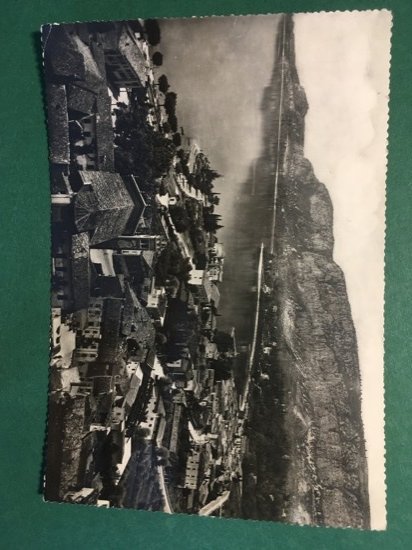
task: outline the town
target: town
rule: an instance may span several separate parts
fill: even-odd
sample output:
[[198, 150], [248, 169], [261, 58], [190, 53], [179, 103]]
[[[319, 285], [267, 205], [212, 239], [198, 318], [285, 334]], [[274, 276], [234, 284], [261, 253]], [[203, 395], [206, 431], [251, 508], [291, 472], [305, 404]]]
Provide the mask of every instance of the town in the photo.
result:
[[229, 333], [219, 329], [220, 288], [224, 275], [225, 251], [217, 236], [223, 220], [217, 212], [219, 176], [198, 143], [185, 134], [176, 117], [177, 96], [162, 69], [160, 30], [155, 20], [121, 22], [45, 26], [42, 31], [46, 81], [52, 202], [52, 297], [49, 413], [45, 495], [48, 500], [210, 515], [225, 515], [224, 505], [242, 492], [242, 461], [246, 448], [245, 407], [241, 405], [231, 366], [239, 352], [234, 327]]

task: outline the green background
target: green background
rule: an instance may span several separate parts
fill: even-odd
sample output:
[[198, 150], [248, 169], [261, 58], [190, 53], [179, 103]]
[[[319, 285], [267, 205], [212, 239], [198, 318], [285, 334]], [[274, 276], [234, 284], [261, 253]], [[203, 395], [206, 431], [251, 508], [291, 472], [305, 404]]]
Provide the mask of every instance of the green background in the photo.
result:
[[[191, 549], [246, 548], [412, 548], [412, 380], [410, 362], [412, 343], [410, 336], [412, 306], [410, 289], [412, 281], [411, 257], [412, 157], [412, 3], [407, 0], [368, 1], [276, 0], [203, 1], [167, 0], [116, 1], [110, 0], [3, 0], [1, 7], [0, 164], [1, 203], [0, 272], [1, 327], [0, 332], [1, 365], [0, 406], [1, 434], [0, 449], [0, 548], [100, 548], [187, 548]], [[269, 523], [211, 519], [127, 510], [111, 510], [43, 502], [39, 490], [46, 412], [49, 317], [49, 190], [46, 133], [40, 71], [39, 28], [42, 23], [147, 17], [290, 12], [378, 8], [391, 8], [394, 17], [392, 47], [389, 152], [387, 195], [385, 353], [387, 499], [388, 529], [385, 533], [278, 525]]]

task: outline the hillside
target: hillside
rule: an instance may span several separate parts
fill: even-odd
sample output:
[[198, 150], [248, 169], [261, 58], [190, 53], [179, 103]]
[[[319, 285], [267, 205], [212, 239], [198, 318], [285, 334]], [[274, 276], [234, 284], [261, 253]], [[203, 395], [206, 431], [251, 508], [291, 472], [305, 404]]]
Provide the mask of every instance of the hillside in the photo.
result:
[[[369, 528], [368, 476], [361, 411], [361, 387], [356, 338], [343, 272], [333, 260], [333, 207], [326, 187], [316, 178], [311, 163], [304, 156], [304, 119], [307, 109], [305, 93], [300, 85], [295, 63], [292, 17], [286, 17], [280, 24], [275, 65], [270, 86], [265, 90], [262, 106], [265, 124], [262, 154], [254, 169], [254, 194], [249, 201], [250, 216], [260, 216], [262, 223], [255, 242], [261, 237], [269, 248], [272, 235], [271, 216], [266, 204], [273, 204], [275, 171], [278, 167], [278, 180], [273, 254], [266, 259], [266, 283], [269, 287], [263, 312], [261, 352], [255, 366], [253, 390], [251, 394], [249, 425], [249, 449], [244, 464], [243, 516], [256, 518], [318, 525]], [[250, 189], [252, 181], [245, 183], [245, 189]], [[271, 352], [266, 351], [270, 342]]]

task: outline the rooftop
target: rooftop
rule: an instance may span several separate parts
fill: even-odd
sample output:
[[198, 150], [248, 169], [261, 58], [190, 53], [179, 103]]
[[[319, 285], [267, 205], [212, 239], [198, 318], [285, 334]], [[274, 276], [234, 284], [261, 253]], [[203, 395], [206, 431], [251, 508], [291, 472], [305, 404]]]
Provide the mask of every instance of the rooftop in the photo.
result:
[[95, 244], [106, 241], [112, 238], [122, 235], [128, 221], [135, 208], [135, 205], [128, 192], [120, 175], [114, 173], [91, 171], [80, 171], [79, 174], [83, 184], [74, 201], [75, 221], [76, 226], [79, 231], [88, 231], [92, 233], [90, 243]]

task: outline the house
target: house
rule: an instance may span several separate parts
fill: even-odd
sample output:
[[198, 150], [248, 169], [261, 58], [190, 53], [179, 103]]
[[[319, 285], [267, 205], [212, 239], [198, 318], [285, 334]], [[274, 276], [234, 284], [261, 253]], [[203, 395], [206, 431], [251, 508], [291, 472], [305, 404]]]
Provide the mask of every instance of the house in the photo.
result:
[[116, 361], [120, 353], [120, 335], [123, 305], [123, 301], [115, 298], [106, 298], [104, 301], [104, 305], [101, 329], [102, 336], [99, 348], [99, 361], [110, 363]]
[[173, 407], [172, 422], [169, 436], [169, 440], [167, 445], [171, 453], [176, 453], [178, 448], [179, 439], [179, 435], [181, 427], [181, 422], [183, 417], [184, 405], [183, 403], [179, 403], [173, 402]]
[[98, 356], [99, 352], [99, 343], [94, 341], [90, 341], [78, 347], [74, 350], [73, 359], [73, 364], [78, 368], [80, 373], [83, 373], [87, 367], [89, 363], [95, 362]]
[[127, 410], [129, 412], [135, 402], [140, 388], [143, 382], [144, 374], [139, 364], [136, 370], [130, 377], [130, 381], [129, 388], [125, 395], [124, 400], [124, 406]]
[[191, 365], [191, 363], [190, 359], [186, 358], [181, 358], [174, 361], [171, 361], [167, 362], [167, 367], [172, 373], [176, 373], [180, 372], [182, 373], [187, 372]]
[[91, 379], [92, 378], [100, 376], [108, 376], [117, 377], [121, 370], [121, 363], [108, 363], [94, 362], [88, 364], [87, 371], [87, 377]]
[[205, 347], [205, 354], [207, 359], [214, 360], [218, 358], [219, 357], [219, 353], [217, 343], [208, 341]]
[[105, 33], [102, 40], [108, 81], [116, 93], [121, 88], [128, 88], [145, 87], [147, 79], [147, 62], [138, 40], [128, 24], [124, 23], [120, 32], [110, 33]]
[[139, 427], [148, 429], [148, 433], [145, 438], [148, 440], [155, 440], [160, 438], [160, 442], [163, 437], [165, 426], [164, 420], [165, 418], [165, 410], [162, 397], [157, 386], [153, 384], [152, 389], [152, 394], [148, 403], [145, 415], [145, 420], [139, 423]]
[[127, 338], [129, 349], [133, 356], [144, 351], [144, 356], [142, 356], [141, 361], [143, 364], [143, 359], [147, 358], [147, 349], [153, 346], [155, 335], [155, 329], [151, 318], [145, 307], [139, 301], [131, 285], [126, 282], [125, 289], [125, 295], [123, 313], [121, 324], [121, 334]]
[[152, 397], [154, 381], [150, 375], [150, 369], [143, 364], [142, 366], [143, 378], [138, 389], [137, 395], [130, 409], [126, 422], [126, 434], [129, 438], [133, 435], [135, 427], [138, 423], [144, 420], [148, 403]]
[[223, 278], [223, 261], [215, 261], [217, 262], [209, 263], [209, 264], [207, 268], [207, 272], [210, 280], [213, 282], [222, 282]]
[[190, 272], [189, 284], [196, 286], [198, 286], [202, 285], [204, 280], [205, 274], [204, 270], [196, 269], [192, 269]]
[[114, 381], [112, 376], [108, 375], [104, 375], [100, 376], [95, 376], [93, 379], [93, 394], [96, 396], [111, 393], [114, 389]]
[[74, 220], [77, 231], [90, 233], [90, 246], [122, 235], [131, 216], [135, 214], [136, 206], [129, 193], [122, 178], [119, 174], [93, 171], [79, 171], [77, 174], [79, 189], [74, 198]]
[[[104, 298], [113, 298], [122, 299], [125, 294], [125, 289], [124, 276], [120, 274], [110, 275], [102, 274], [104, 275], [97, 275], [94, 281], [93, 289], [93, 293], [97, 296]], [[99, 272], [100, 270], [97, 263], [94, 263], [95, 257], [90, 259], [92, 260], [92, 265], [95, 270]]]
[[60, 84], [55, 84], [49, 83], [46, 87], [46, 91], [48, 110], [48, 127], [49, 149], [49, 156], [50, 162], [62, 167], [68, 166], [70, 162], [70, 149], [69, 126], [66, 91], [64, 85]]
[[141, 374], [140, 362], [138, 361], [133, 360], [129, 359], [126, 364], [126, 372], [129, 378], [132, 378], [133, 375], [135, 375], [140, 372]]
[[200, 451], [192, 450], [190, 454], [187, 459], [185, 473], [184, 488], [196, 490], [198, 486], [200, 467], [201, 455]]
[[61, 321], [61, 308], [52, 308], [51, 319], [51, 352], [52, 358], [56, 357], [56, 356], [60, 355], [61, 349], [60, 341]]
[[72, 491], [66, 494], [63, 501], [79, 504], [79, 503], [93, 505], [97, 504], [98, 496], [98, 490], [94, 488], [88, 487], [84, 487], [77, 491]]
[[208, 273], [204, 270], [191, 270], [190, 275], [189, 284], [194, 292], [197, 296], [201, 304], [211, 303], [217, 308], [219, 304], [220, 300], [220, 294], [219, 290], [215, 284], [210, 280]]
[[94, 245], [94, 248], [102, 248], [114, 250], [122, 254], [137, 255], [144, 251], [157, 251], [162, 249], [165, 243], [165, 239], [161, 235], [143, 234], [136, 234], [138, 235], [120, 236], [105, 242]]
[[61, 309], [62, 313], [77, 311], [88, 307], [89, 301], [90, 277], [89, 250], [89, 237], [87, 233], [81, 233], [73, 235], [64, 235], [58, 241], [56, 238], [52, 246], [52, 307], [56, 307]]
[[85, 326], [80, 332], [81, 337], [87, 340], [99, 340], [101, 337], [101, 327], [103, 312], [103, 300], [99, 298], [94, 298], [89, 302], [89, 306], [87, 310], [87, 321]]
[[164, 287], [157, 287], [155, 283], [155, 279], [153, 276], [151, 283], [150, 293], [148, 295], [147, 300], [146, 309], [148, 313], [152, 319], [155, 325], [163, 326], [164, 321], [166, 313], [167, 305], [167, 299], [166, 292]]
[[114, 170], [114, 160], [113, 130], [111, 116], [111, 103], [106, 84], [104, 57], [101, 47], [95, 41], [92, 46], [81, 39], [75, 26], [67, 25], [63, 26], [51, 25], [43, 30], [48, 39], [44, 49], [44, 57], [46, 80], [51, 83], [46, 90], [48, 97], [48, 119], [50, 154], [54, 166], [62, 166], [73, 163], [82, 169]]
[[[111, 102], [107, 93], [95, 93], [73, 85], [69, 91], [73, 92], [68, 98], [69, 118], [69, 127], [71, 160], [79, 170], [106, 170], [110, 171], [114, 170], [114, 149], [113, 142], [114, 138], [111, 117]], [[86, 106], [90, 102], [90, 107]]]

